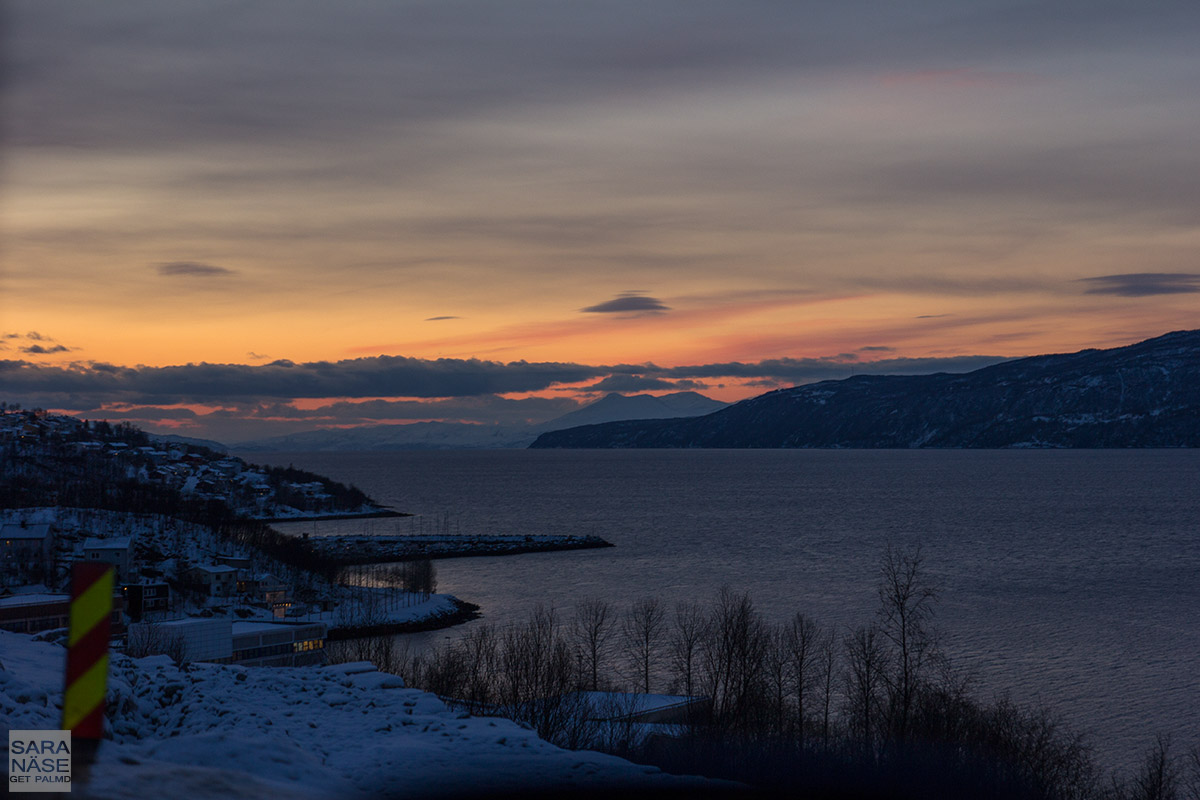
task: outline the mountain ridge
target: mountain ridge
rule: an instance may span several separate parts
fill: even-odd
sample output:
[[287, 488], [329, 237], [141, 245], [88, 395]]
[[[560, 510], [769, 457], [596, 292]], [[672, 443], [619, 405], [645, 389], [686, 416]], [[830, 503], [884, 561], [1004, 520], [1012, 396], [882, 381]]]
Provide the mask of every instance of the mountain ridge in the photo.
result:
[[567, 427], [630, 419], [659, 419], [708, 413], [728, 405], [695, 392], [688, 391], [659, 396], [646, 394], [626, 395], [611, 393], [581, 408], [550, 420], [532, 425], [494, 425], [463, 423], [431, 422], [364, 426], [356, 428], [314, 430], [230, 444], [229, 449], [246, 452], [311, 450], [318, 451], [407, 449], [507, 449], [528, 447], [541, 433]]
[[701, 417], [661, 421], [626, 421], [544, 433], [530, 446], [536, 448], [698, 447], [757, 448], [799, 448], [1200, 447], [1200, 331], [1176, 331], [1119, 348], [1017, 358], [967, 373], [914, 376], [864, 375], [776, 390]]

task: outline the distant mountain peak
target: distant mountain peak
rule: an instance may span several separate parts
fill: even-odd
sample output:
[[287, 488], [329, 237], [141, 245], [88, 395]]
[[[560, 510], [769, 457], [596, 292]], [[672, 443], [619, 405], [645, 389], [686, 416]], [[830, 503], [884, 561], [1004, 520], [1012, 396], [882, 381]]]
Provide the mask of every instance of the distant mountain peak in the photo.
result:
[[685, 391], [658, 396], [647, 394], [624, 395], [613, 392], [578, 410], [535, 426], [537, 431], [552, 431], [584, 425], [591, 425], [623, 420], [680, 418], [700, 416], [719, 410], [728, 405], [692, 391]]
[[660, 397], [644, 394], [629, 396], [611, 393], [568, 415], [534, 426], [428, 422], [314, 430], [238, 443], [232, 446], [239, 451], [357, 451], [370, 450], [524, 448], [530, 445], [540, 432], [613, 420], [654, 419], [695, 416], [717, 410], [727, 405], [693, 392], [681, 392]]
[[996, 364], [967, 373], [902, 376], [865, 375], [777, 390], [741, 402], [714, 413], [689, 419], [622, 421], [545, 433], [534, 442], [533, 447], [692, 447], [769, 448], [792, 447], [863, 448], [1200, 447], [1200, 331], [1176, 331], [1124, 347], [1029, 357]]

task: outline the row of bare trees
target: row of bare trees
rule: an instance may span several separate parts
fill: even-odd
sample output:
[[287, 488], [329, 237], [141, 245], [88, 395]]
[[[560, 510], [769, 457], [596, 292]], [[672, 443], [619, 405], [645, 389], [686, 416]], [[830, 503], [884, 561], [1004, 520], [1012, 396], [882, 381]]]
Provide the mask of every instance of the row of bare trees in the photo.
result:
[[[409, 607], [427, 601], [436, 590], [437, 583], [436, 568], [429, 558], [409, 561], [382, 565], [356, 565], [344, 568], [338, 573], [337, 580], [347, 597], [338, 607], [338, 626], [350, 628], [369, 628], [386, 625], [398, 608]], [[386, 645], [380, 645], [380, 652], [386, 652]]]
[[[680, 603], [670, 610], [655, 598], [643, 598], [622, 611], [600, 599], [580, 603], [568, 619], [540, 607], [522, 624], [503, 627], [479, 625], [455, 642], [413, 657], [387, 644], [387, 668], [404, 675], [409, 684], [451, 698], [476, 713], [502, 714], [534, 727], [542, 737], [566, 747], [601, 747], [672, 769], [821, 792], [906, 785], [919, 795], [1147, 800], [1200, 799], [1200, 779], [1190, 795], [1183, 760], [1163, 747], [1132, 782], [1104, 781], [1085, 740], [1049, 711], [1022, 707], [1004, 698], [986, 704], [970, 696], [969, 682], [949, 667], [934, 620], [938, 591], [924, 570], [920, 551], [886, 549], [878, 574], [879, 605], [873, 620], [856, 628], [837, 629], [798, 613], [781, 625], [768, 622], [746, 594], [724, 588], [710, 604]], [[706, 699], [669, 744], [588, 724], [598, 702], [584, 691], [670, 692]]]
[[398, 596], [392, 599], [405, 605], [426, 601], [436, 590], [437, 583], [436, 568], [431, 559], [425, 558], [377, 565], [362, 564], [343, 567], [335, 578], [340, 584], [353, 590], [378, 589], [387, 589], [412, 595], [408, 597]]

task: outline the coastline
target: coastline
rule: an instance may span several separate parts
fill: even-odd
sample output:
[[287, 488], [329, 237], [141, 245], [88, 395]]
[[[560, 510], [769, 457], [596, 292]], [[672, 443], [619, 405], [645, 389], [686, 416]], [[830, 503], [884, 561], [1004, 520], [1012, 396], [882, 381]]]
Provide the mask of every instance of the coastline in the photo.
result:
[[368, 512], [342, 512], [326, 514], [317, 514], [298, 516], [272, 517], [252, 517], [251, 519], [265, 524], [316, 521], [327, 521], [361, 519], [410, 517], [415, 515], [408, 512], [401, 512], [385, 508], [381, 508]]

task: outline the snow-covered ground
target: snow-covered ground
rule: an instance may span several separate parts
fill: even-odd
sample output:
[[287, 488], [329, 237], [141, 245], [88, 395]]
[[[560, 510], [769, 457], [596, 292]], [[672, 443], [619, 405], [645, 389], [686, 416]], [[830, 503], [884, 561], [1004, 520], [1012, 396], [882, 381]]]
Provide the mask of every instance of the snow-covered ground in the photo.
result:
[[[599, 753], [566, 751], [538, 739], [533, 732], [505, 719], [476, 717], [450, 710], [432, 694], [402, 687], [402, 681], [365, 664], [286, 669], [194, 664], [182, 669], [164, 655], [135, 660], [115, 653], [110, 670], [107, 725], [112, 737], [101, 746], [87, 789], [89, 798], [151, 797], [224, 798], [430, 797], [550, 789], [696, 789], [713, 784], [698, 778], [678, 777]], [[28, 636], [0, 631], [0, 747], [6, 747], [8, 729], [58, 729], [64, 649]]]
[[55, 507], [7, 509], [0, 516], [4, 523], [49, 523], [54, 526], [56, 539], [56, 554], [61, 562], [82, 558], [83, 541], [92, 537], [104, 539], [131, 537], [137, 542], [137, 549], [164, 557], [147, 565], [165, 571], [172, 569], [176, 560], [183, 559], [193, 563], [204, 563], [220, 553], [229, 554], [252, 555], [262, 568], [284, 572], [286, 568], [266, 556], [246, 551], [225, 541], [209, 528], [160, 515], [140, 514], [94, 509]]

